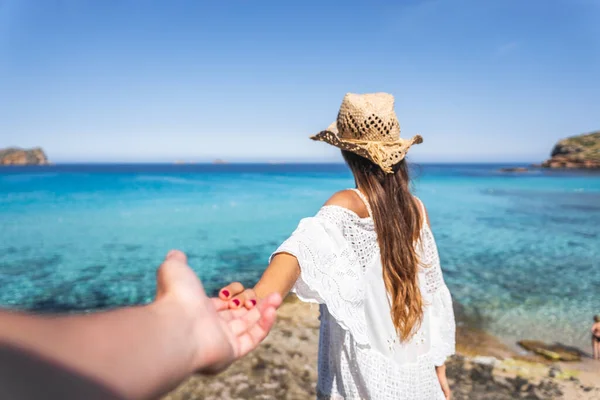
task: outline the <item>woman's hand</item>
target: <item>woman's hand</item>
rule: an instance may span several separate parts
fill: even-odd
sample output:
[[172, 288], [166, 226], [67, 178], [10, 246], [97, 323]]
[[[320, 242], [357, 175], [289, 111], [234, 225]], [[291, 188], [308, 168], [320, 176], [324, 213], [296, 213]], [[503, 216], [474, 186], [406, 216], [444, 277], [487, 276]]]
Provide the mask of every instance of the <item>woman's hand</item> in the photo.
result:
[[451, 392], [449, 384], [447, 379], [446, 372], [446, 367], [447, 366], [444, 365], [440, 366], [436, 366], [436, 373], [446, 400], [450, 400], [451, 398]]
[[289, 293], [300, 274], [300, 267], [295, 256], [287, 253], [278, 253], [272, 257], [271, 262], [263, 274], [261, 278], [252, 289], [248, 289], [238, 282], [234, 282], [221, 289], [219, 293], [219, 299], [228, 303], [229, 309], [241, 309], [239, 308], [252, 309], [261, 300], [274, 293], [278, 293], [283, 298]]
[[184, 311], [183, 315], [188, 316], [193, 323], [192, 327], [195, 334], [192, 338], [197, 345], [197, 354], [194, 369], [198, 372], [215, 373], [224, 369], [237, 359], [242, 357], [255, 348], [267, 335], [274, 322], [276, 310], [281, 302], [281, 296], [276, 293], [263, 299], [260, 303], [252, 302], [252, 309], [243, 308], [235, 311], [229, 307], [229, 303], [220, 299], [209, 299], [205, 294], [201, 283], [193, 271], [187, 264], [187, 257], [180, 251], [171, 251], [158, 271], [156, 304], [174, 304]]
[[250, 309], [254, 308], [259, 300], [257, 295], [254, 289], [245, 289], [243, 285], [239, 282], [233, 282], [219, 291], [219, 298], [225, 302], [230, 309], [237, 309], [243, 307]]

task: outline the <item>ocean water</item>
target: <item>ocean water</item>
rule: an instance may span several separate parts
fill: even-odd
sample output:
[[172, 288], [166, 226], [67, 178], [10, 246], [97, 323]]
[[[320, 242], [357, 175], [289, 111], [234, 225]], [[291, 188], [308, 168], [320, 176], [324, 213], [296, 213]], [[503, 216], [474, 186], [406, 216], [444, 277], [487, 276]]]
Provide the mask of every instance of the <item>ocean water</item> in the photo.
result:
[[[192, 266], [203, 281], [208, 292], [214, 293], [220, 286], [236, 279], [250, 285], [258, 279], [271, 252], [294, 230], [300, 218], [313, 215], [334, 191], [353, 186], [352, 176], [343, 165], [62, 165], [45, 167], [18, 167], [0, 169], [0, 307], [55, 312], [99, 309], [151, 301], [155, 287], [155, 269], [170, 248], [185, 250]], [[586, 347], [593, 314], [600, 312], [600, 173], [537, 171], [521, 174], [499, 173], [499, 165], [413, 165], [415, 192], [427, 205], [448, 286], [471, 322], [509, 341], [527, 337]]]

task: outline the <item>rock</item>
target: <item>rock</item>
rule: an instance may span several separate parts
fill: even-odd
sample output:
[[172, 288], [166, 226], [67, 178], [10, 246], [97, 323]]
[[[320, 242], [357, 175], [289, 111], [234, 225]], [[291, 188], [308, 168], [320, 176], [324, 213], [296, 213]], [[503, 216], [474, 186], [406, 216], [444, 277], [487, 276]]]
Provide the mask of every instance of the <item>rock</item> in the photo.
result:
[[547, 399], [560, 398], [563, 394], [563, 393], [559, 386], [556, 382], [549, 380], [542, 380], [538, 385], [537, 389], [543, 399]]
[[527, 379], [524, 379], [524, 378], [520, 376], [516, 376], [515, 378], [508, 380], [513, 383], [515, 392], [524, 392], [531, 391], [532, 386]]
[[600, 169], [600, 131], [590, 133], [576, 136], [561, 140], [555, 146], [551, 154], [551, 158], [542, 163], [541, 167], [548, 168], [588, 169]]
[[472, 359], [473, 364], [474, 363], [483, 365], [494, 366], [498, 363], [498, 359], [494, 357], [488, 356], [477, 356]]
[[474, 364], [471, 369], [470, 374], [470, 379], [474, 382], [479, 383], [483, 383], [494, 382], [493, 367], [492, 365]]
[[520, 346], [527, 350], [542, 356], [547, 359], [553, 361], [581, 361], [581, 352], [577, 349], [572, 348], [559, 344], [547, 344], [541, 341], [529, 340], [524, 340], [517, 342]]
[[552, 366], [549, 368], [548, 375], [549, 377], [554, 378], [558, 376], [561, 372], [560, 368], [556, 366]]
[[[319, 335], [318, 307], [303, 303], [293, 296], [288, 296], [278, 311], [278, 319], [270, 334], [259, 348], [217, 376], [192, 376], [162, 400], [236, 400], [240, 399], [273, 400], [300, 400], [316, 398], [317, 366]], [[560, 394], [567, 383], [578, 397], [568, 397], [583, 400], [595, 399], [596, 382], [575, 382], [567, 380], [562, 381], [559, 376], [548, 380], [548, 365], [519, 361], [517, 369], [500, 356], [492, 357], [486, 352], [478, 352], [487, 356], [470, 358], [462, 355], [454, 355], [447, 360], [447, 373], [454, 400], [549, 400], [567, 398]], [[494, 346], [499, 345], [479, 334], [475, 336], [468, 336], [467, 340], [475, 345], [478, 350], [485, 350], [478, 341], [483, 341]], [[586, 392], [588, 387], [594, 387], [594, 392]], [[500, 367], [505, 367], [503, 373]]]
[[35, 148], [27, 150], [15, 148], [0, 149], [0, 166], [13, 165], [48, 165], [49, 163], [45, 153], [41, 148]]
[[502, 168], [498, 171], [503, 172], [517, 172], [519, 173], [528, 172], [528, 169], [523, 167], [505, 167], [507, 168]]

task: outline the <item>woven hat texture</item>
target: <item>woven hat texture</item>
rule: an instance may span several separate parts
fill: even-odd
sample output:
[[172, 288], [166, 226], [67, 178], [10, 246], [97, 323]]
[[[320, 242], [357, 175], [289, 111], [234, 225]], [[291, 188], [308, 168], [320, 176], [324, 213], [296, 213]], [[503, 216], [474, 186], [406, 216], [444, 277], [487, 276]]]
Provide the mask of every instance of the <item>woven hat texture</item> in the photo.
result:
[[326, 129], [311, 137], [311, 139], [328, 143], [341, 149], [353, 152], [370, 160], [381, 168], [385, 173], [393, 173], [393, 167], [404, 159], [409, 148], [414, 144], [422, 143], [423, 139], [419, 134], [410, 139], [401, 139], [400, 134], [400, 126], [394, 111], [394, 97], [387, 93], [359, 94], [348, 93], [344, 97], [338, 115], [337, 120]]

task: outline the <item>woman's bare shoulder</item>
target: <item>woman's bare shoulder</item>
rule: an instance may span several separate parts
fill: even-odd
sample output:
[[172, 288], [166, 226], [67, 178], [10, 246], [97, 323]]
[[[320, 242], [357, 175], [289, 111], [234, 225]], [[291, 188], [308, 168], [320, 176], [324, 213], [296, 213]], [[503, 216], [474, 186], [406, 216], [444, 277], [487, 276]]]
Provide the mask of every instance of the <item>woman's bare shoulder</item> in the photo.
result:
[[425, 220], [427, 224], [431, 227], [427, 209], [425, 205], [419, 197], [413, 196], [414, 199], [419, 209], [423, 215], [422, 216]]
[[366, 206], [360, 198], [354, 191], [350, 190], [343, 190], [333, 194], [327, 201], [324, 205], [328, 206], [331, 205], [342, 207], [347, 209], [357, 214], [359, 217], [364, 218], [369, 216]]

